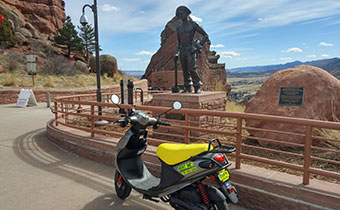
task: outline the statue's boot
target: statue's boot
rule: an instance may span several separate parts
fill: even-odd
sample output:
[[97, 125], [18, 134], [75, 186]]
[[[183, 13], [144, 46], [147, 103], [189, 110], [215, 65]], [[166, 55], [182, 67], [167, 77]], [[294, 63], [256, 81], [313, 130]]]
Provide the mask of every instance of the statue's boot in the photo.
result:
[[184, 93], [191, 93], [192, 91], [191, 85], [187, 85], [189, 86], [185, 86], [183, 91], [181, 92]]
[[195, 94], [200, 94], [201, 92], [201, 91], [200, 87], [195, 87]]
[[201, 93], [201, 89], [200, 88], [203, 84], [203, 83], [199, 81], [199, 83], [198, 81], [195, 85], [194, 83], [194, 89], [196, 94], [200, 94]]

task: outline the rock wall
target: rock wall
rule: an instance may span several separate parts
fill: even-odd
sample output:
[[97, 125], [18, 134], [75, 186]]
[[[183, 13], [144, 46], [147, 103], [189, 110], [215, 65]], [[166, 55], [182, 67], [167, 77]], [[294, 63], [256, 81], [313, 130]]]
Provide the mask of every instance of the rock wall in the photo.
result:
[[2, 7], [8, 15], [10, 20], [11, 20], [16, 33], [19, 33], [24, 36], [29, 38], [33, 37], [35, 38], [39, 38], [40, 33], [48, 35], [56, 33], [58, 29], [62, 27], [65, 20], [65, 8], [64, 10], [65, 2], [62, 0], [24, 0], [26, 1], [18, 0], [0, 0], [0, 7]]
[[[169, 21], [164, 29], [161, 34], [161, 46], [157, 52], [153, 55], [149, 64], [142, 78], [148, 79], [149, 83], [149, 86], [151, 86], [152, 74], [153, 72], [174, 71], [174, 64], [173, 57], [175, 53], [177, 45], [177, 38], [176, 29], [180, 21], [176, 16], [173, 19]], [[196, 68], [200, 76], [203, 83], [203, 90], [214, 90], [217, 83], [221, 82], [225, 87], [226, 83], [226, 77], [225, 64], [220, 64], [217, 62], [219, 58], [215, 51], [210, 51], [210, 41], [208, 40], [204, 45], [200, 57], [196, 61]], [[182, 70], [179, 60], [178, 65], [178, 71]], [[196, 38], [200, 37], [196, 33]], [[168, 77], [164, 77], [165, 81]]]

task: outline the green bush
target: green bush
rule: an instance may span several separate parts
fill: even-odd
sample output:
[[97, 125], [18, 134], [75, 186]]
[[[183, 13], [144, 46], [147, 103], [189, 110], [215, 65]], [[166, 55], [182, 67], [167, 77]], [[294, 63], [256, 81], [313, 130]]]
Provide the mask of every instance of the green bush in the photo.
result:
[[4, 17], [4, 21], [0, 21], [0, 46], [7, 48], [9, 48], [15, 46], [16, 42], [14, 38], [13, 30], [12, 30], [10, 22], [9, 22], [7, 14], [0, 8], [0, 14]]

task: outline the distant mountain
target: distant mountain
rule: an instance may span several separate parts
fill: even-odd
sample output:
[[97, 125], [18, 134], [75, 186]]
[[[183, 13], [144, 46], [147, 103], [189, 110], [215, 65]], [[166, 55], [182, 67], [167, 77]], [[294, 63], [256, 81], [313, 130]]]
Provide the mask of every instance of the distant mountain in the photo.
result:
[[295, 61], [293, 62], [292, 62], [284, 64], [271, 65], [259, 66], [241, 67], [237, 68], [233, 68], [228, 71], [235, 72], [245, 72], [262, 71], [279, 70], [293, 67], [294, 66], [303, 64], [303, 62], [299, 61]]
[[259, 66], [255, 66], [245, 67], [235, 68], [228, 70], [227, 71], [227, 77], [233, 78], [234, 77], [252, 77], [269, 76], [274, 73], [280, 70], [290, 68], [295, 66], [304, 64], [305, 65], [310, 65], [321, 68], [327, 71], [339, 79], [340, 79], [340, 58], [335, 58], [318, 60], [305, 62], [297, 61], [292, 62], [284, 64], [273, 65]]
[[121, 70], [122, 72], [129, 76], [132, 76], [137, 78], [140, 79], [141, 77], [145, 72], [146, 71], [140, 70], [127, 70], [125, 71]]

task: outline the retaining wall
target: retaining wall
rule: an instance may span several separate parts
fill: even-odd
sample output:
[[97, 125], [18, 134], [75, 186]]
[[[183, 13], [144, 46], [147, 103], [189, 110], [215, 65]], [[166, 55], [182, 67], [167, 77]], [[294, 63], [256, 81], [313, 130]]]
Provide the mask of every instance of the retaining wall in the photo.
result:
[[[236, 169], [231, 167], [231, 177], [232, 182], [236, 187], [239, 193], [240, 205], [250, 209], [266, 210], [271, 209], [276, 209], [293, 210], [300, 209], [305, 210], [328, 209], [340, 209], [340, 185], [332, 183], [315, 180], [311, 180], [310, 185], [303, 186], [301, 177], [248, 165], [242, 164], [241, 169]], [[47, 135], [48, 139], [63, 148], [80, 155], [109, 165], [114, 165], [114, 157], [115, 147], [118, 139], [111, 138], [97, 135], [96, 138], [91, 138], [89, 133], [59, 125], [57, 127], [52, 119], [47, 125]], [[156, 148], [152, 146], [148, 146], [148, 150], [144, 153], [143, 158], [147, 166], [152, 173], [157, 176], [160, 174], [160, 167], [158, 158], [155, 154]]]

